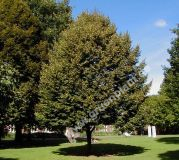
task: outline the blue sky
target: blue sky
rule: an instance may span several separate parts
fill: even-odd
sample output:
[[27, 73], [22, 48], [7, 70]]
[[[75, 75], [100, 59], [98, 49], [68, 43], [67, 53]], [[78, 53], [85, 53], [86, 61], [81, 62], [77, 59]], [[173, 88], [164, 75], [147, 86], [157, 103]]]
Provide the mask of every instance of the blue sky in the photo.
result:
[[146, 71], [148, 74], [148, 81], [153, 81], [152, 88], [151, 86], [150, 94], [157, 94], [161, 83], [163, 79], [163, 74], [162, 65], [168, 65], [167, 59], [169, 56], [166, 49], [170, 48], [170, 43], [174, 36], [171, 31], [179, 22], [179, 0], [126, 0], [71, 0], [70, 3], [73, 9], [73, 17], [75, 18], [83, 11], [88, 11], [90, 12], [95, 10], [98, 11], [104, 15], [110, 17], [111, 21], [115, 24], [119, 32], [129, 32], [134, 46], [139, 43], [141, 51], [141, 55], [140, 60], [145, 59], [147, 64]]

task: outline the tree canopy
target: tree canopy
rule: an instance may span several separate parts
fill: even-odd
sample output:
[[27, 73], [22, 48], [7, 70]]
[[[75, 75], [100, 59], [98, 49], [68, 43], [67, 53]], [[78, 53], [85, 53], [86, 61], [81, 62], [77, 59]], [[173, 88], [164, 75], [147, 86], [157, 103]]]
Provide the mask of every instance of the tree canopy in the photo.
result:
[[51, 50], [53, 47], [54, 42], [59, 39], [60, 33], [67, 28], [68, 28], [68, 26], [72, 21], [71, 12], [71, 8], [69, 5], [69, 4], [68, 0], [63, 0], [59, 2], [58, 2], [55, 0], [26, 0], [28, 3], [34, 15], [38, 18], [40, 22], [41, 32], [41, 38], [47, 41], [48, 43], [48, 48], [49, 46]]
[[38, 91], [39, 82], [41, 69], [42, 69], [42, 63], [48, 62], [48, 52], [50, 48], [52, 48], [55, 38], [55, 37], [59, 37], [59, 33], [68, 26], [68, 24], [71, 18], [71, 11], [67, 1], [58, 4], [53, 1], [21, 0], [2, 0], [0, 3], [0, 58], [2, 63], [6, 63], [16, 70], [18, 74], [17, 77], [18, 83], [15, 88], [13, 100], [10, 105], [9, 114], [9, 119], [11, 119], [11, 123], [16, 125], [16, 139], [21, 139], [21, 130], [23, 126], [27, 124], [30, 128], [35, 122], [34, 109], [39, 100]]
[[154, 95], [146, 98], [146, 99], [142, 105], [140, 105], [139, 110], [135, 117], [133, 119], [133, 123], [135, 127], [135, 128], [139, 130], [143, 128], [147, 125], [152, 125], [157, 126], [157, 129], [158, 133], [174, 133], [175, 131], [172, 132], [171, 127], [172, 129], [173, 122], [175, 118], [175, 117], [172, 110], [171, 109], [170, 104], [170, 100], [167, 96], [161, 95]]
[[[95, 125], [106, 122], [106, 118], [108, 118], [111, 113], [113, 120], [109, 123], [116, 121], [116, 114], [121, 111], [129, 114], [123, 114], [121, 118], [123, 123], [118, 121], [118, 126], [122, 126], [124, 122], [129, 121], [130, 117], [134, 116], [137, 111], [137, 104], [139, 104], [143, 101], [148, 88], [144, 83], [146, 78], [141, 72], [145, 64], [142, 63], [137, 66], [139, 53], [139, 46], [133, 48], [128, 34], [118, 34], [115, 25], [111, 23], [109, 19], [95, 12], [91, 14], [83, 12], [71, 26], [63, 32], [60, 39], [55, 45], [54, 50], [49, 55], [49, 64], [44, 65], [41, 77], [40, 88], [41, 102], [39, 106], [39, 112], [47, 127], [53, 130], [62, 126], [66, 126], [75, 128], [86, 131], [89, 149], [91, 142], [91, 135]], [[135, 82], [129, 87], [127, 84], [131, 79]], [[118, 91], [121, 86], [123, 90], [123, 94]], [[105, 107], [105, 109], [100, 108], [102, 103]], [[116, 93], [120, 98], [113, 97]], [[94, 113], [94, 111], [99, 113]]]
[[174, 39], [171, 43], [171, 47], [168, 51], [170, 57], [168, 60], [169, 64], [170, 62], [170, 67], [165, 67], [164, 70], [164, 80], [162, 85], [160, 94], [169, 97], [170, 101], [170, 105], [169, 106], [175, 118], [174, 118], [172, 123], [170, 123], [174, 126], [173, 130], [177, 130], [179, 122], [178, 120], [179, 114], [179, 106], [178, 108], [179, 102], [179, 96], [178, 98], [179, 92], [179, 24], [176, 29], [173, 30], [173, 34], [174, 33], [176, 37]]

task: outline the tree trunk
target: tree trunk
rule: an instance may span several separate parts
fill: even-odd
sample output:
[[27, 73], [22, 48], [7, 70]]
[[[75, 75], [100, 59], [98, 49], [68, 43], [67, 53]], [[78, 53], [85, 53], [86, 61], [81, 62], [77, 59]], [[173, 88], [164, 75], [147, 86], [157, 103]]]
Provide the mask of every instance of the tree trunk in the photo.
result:
[[90, 129], [88, 129], [86, 130], [87, 142], [87, 154], [90, 154], [91, 152], [91, 133]]
[[22, 141], [22, 126], [18, 124], [16, 124], [15, 127], [16, 131], [15, 136], [15, 140], [16, 142], [21, 143]]
[[31, 141], [32, 139], [31, 128], [28, 128], [28, 130], [27, 141]]
[[1, 141], [1, 140], [3, 136], [4, 127], [2, 126], [0, 126], [0, 143]]
[[86, 129], [87, 143], [87, 154], [90, 155], [91, 153], [92, 147], [91, 143], [92, 144], [91, 142], [92, 140], [92, 132], [94, 131], [95, 127], [92, 127], [92, 128], [88, 125], [87, 127], [86, 125]]

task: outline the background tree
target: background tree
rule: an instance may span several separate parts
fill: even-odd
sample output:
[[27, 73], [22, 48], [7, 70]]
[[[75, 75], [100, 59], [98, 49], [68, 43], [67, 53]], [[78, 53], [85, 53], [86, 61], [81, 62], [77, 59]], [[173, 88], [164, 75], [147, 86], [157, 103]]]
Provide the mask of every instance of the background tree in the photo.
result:
[[19, 84], [16, 89], [14, 98], [11, 109], [12, 113], [10, 117], [12, 121], [16, 126], [16, 140], [20, 140], [22, 126], [27, 123], [27, 121], [31, 120], [30, 124], [34, 120], [33, 111], [34, 106], [37, 101], [37, 85], [39, 77], [39, 74], [41, 66], [41, 61], [43, 57], [44, 51], [46, 47], [46, 42], [42, 42], [38, 37], [40, 29], [38, 23], [39, 23], [38, 18], [34, 17], [30, 9], [27, 4], [20, 0], [16, 0], [4, 1], [2, 0], [1, 3], [0, 16], [1, 20], [0, 25], [0, 57], [4, 62], [9, 64], [18, 71], [19, 75], [18, 74]]
[[9, 64], [19, 72], [18, 78], [19, 84], [17, 85], [11, 106], [9, 109], [9, 118], [12, 124], [15, 124], [16, 128], [16, 140], [20, 140], [22, 136], [21, 131], [22, 127], [27, 124], [29, 128], [35, 123], [34, 109], [39, 100], [38, 91], [39, 79], [41, 68], [43, 62], [48, 62], [48, 56], [47, 54], [49, 49], [52, 49], [53, 45], [55, 39], [59, 37], [59, 33], [66, 28], [71, 20], [71, 10], [68, 4], [68, 0], [61, 3], [55, 3], [55, 1], [31, 0], [11, 0], [7, 1], [3, 0], [0, 3], [0, 16], [1, 20], [0, 25], [0, 59], [4, 62]]
[[[48, 42], [48, 51], [52, 49], [54, 44], [60, 37], [60, 33], [66, 29], [72, 21], [71, 8], [69, 5], [69, 4], [68, 0], [63, 0], [59, 2], [58, 2], [54, 0], [25, 0], [27, 1], [30, 8], [35, 16], [38, 17], [41, 30], [40, 38]], [[37, 122], [39, 126], [40, 127], [44, 127], [44, 120], [37, 111], [36, 116]], [[45, 61], [48, 62], [48, 61], [49, 60]], [[57, 129], [60, 130], [60, 129], [61, 128]]]
[[[135, 128], [133, 124], [133, 119], [136, 115], [138, 113], [139, 107], [145, 100], [147, 94], [151, 85], [151, 83], [147, 84], [146, 82], [147, 76], [143, 74], [143, 70], [145, 66], [145, 62], [142, 62], [140, 63], [138, 61], [139, 51], [138, 54], [135, 58], [136, 61], [132, 64], [134, 68], [135, 67], [137, 66], [137, 70], [134, 70], [135, 73], [138, 72], [140, 73], [140, 76], [136, 78], [138, 78], [138, 80], [132, 88], [130, 88], [129, 92], [124, 93], [121, 98], [122, 100], [117, 105], [121, 106], [119, 107], [121, 108], [116, 111], [117, 119], [115, 123], [115, 127], [118, 132], [119, 130], [119, 133], [126, 131], [130, 132], [135, 130]], [[139, 65], [137, 64], [139, 63]]]
[[173, 130], [175, 130], [177, 131], [179, 127], [179, 118], [178, 120], [179, 114], [179, 76], [179, 24], [176, 29], [173, 30], [173, 32], [176, 36], [174, 40], [171, 43], [171, 49], [168, 50], [170, 57], [168, 60], [169, 64], [170, 62], [170, 67], [167, 68], [167, 67], [164, 68], [165, 74], [164, 72], [165, 77], [161, 88], [161, 93], [159, 94], [165, 95], [170, 98], [170, 105], [169, 105], [172, 112], [175, 117], [175, 120], [174, 118], [172, 123], [173, 127]]
[[8, 115], [8, 111], [10, 104], [12, 101], [14, 94], [14, 90], [16, 82], [16, 73], [15, 69], [14, 69], [8, 64], [3, 64], [1, 61], [0, 68], [0, 141], [3, 134], [5, 125], [7, 125], [9, 121]]
[[63, 0], [59, 2], [58, 2], [55, 0], [26, 0], [28, 3], [34, 15], [39, 18], [41, 29], [41, 38], [47, 41], [48, 43], [48, 45], [52, 50], [54, 42], [59, 39], [59, 36], [61, 32], [67, 28], [72, 21], [71, 12], [71, 8], [69, 5], [69, 4], [68, 0]]
[[14, 125], [15, 123], [16, 129], [16, 140], [19, 141], [21, 140], [21, 129], [24, 124], [29, 124], [31, 125], [34, 121], [34, 113], [33, 115], [35, 105], [38, 101], [38, 84], [41, 67], [42, 60], [46, 59], [46, 54], [47, 56], [46, 50], [47, 42], [40, 40], [40, 27], [38, 18], [34, 16], [29, 7], [24, 1], [20, 0], [11, 0], [7, 1], [3, 0], [0, 3], [0, 20], [1, 18], [0, 27], [0, 59], [5, 63], [7, 63], [13, 67], [18, 73], [17, 78], [19, 82], [16, 88], [12, 103], [10, 108], [9, 113], [11, 112], [9, 118]]
[[[117, 34], [115, 26], [111, 23], [109, 19], [96, 13], [91, 14], [87, 13], [82, 13], [75, 22], [71, 24], [68, 30], [64, 31], [61, 38], [57, 44], [56, 42], [54, 50], [50, 54], [50, 61], [49, 65], [45, 65], [42, 72], [40, 88], [41, 102], [39, 106], [39, 114], [41, 114], [41, 118], [46, 120], [46, 126], [50, 129], [54, 130], [60, 127], [66, 127], [64, 126], [72, 127], [79, 126], [82, 119], [87, 119], [81, 129], [86, 131], [88, 145], [88, 149], [91, 150], [91, 135], [96, 125], [104, 122], [105, 117], [109, 115], [107, 110], [120, 111], [122, 104], [126, 103], [125, 108], [129, 115], [125, 118], [126, 122], [132, 116], [136, 114], [137, 106], [131, 104], [139, 104], [144, 98], [146, 91], [144, 83], [145, 79], [140, 73], [145, 64], [141, 64], [140, 67], [133, 67], [138, 63], [139, 47], [132, 48], [130, 38], [128, 34]], [[131, 77], [137, 69], [136, 76], [140, 85], [135, 85], [130, 88], [130, 93], [123, 94], [121, 98], [106, 106], [106, 110], [101, 111], [94, 118], [90, 114], [117, 90], [119, 86], [123, 86]], [[133, 102], [129, 102], [130, 99]]]
[[154, 96], [149, 96], [139, 108], [139, 110], [137, 114], [133, 119], [133, 121], [135, 128], [136, 129], [141, 132], [147, 124], [148, 125], [155, 125], [157, 128], [157, 132], [160, 133], [171, 133], [170, 127], [172, 126], [172, 123], [175, 118], [175, 117], [169, 106], [169, 98], [163, 95], [156, 95]]

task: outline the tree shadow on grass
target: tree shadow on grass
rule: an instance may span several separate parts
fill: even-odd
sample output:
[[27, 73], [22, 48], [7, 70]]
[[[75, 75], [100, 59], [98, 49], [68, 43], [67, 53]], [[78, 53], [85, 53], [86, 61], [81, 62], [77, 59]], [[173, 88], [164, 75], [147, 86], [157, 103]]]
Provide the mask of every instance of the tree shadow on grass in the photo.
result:
[[18, 158], [8, 158], [0, 157], [0, 160], [18, 160]]
[[179, 144], [179, 137], [165, 137], [157, 139], [158, 142], [163, 142], [167, 144]]
[[[87, 140], [87, 139], [82, 137], [78, 137], [77, 139], [76, 137], [76, 142], [78, 143], [82, 142], [86, 142]], [[98, 141], [102, 140], [99, 138], [94, 138], [94, 140]]]
[[[144, 148], [136, 146], [125, 145], [115, 144], [107, 143], [105, 144], [93, 144], [92, 146], [92, 150], [90, 155], [99, 156], [108, 156], [112, 155], [119, 156], [124, 156], [138, 154], [142, 153], [146, 150]], [[80, 156], [88, 156], [87, 151], [87, 145], [82, 145], [84, 146], [77, 146], [65, 148], [60, 148], [59, 150], [52, 152], [55, 154], [61, 155]]]
[[60, 144], [68, 142], [66, 138], [60, 138], [58, 139], [44, 139], [46, 140], [38, 139], [34, 139], [30, 141], [23, 141], [20, 143], [16, 143], [15, 141], [11, 140], [3, 140], [0, 144], [0, 149], [8, 149], [23, 148], [29, 148], [42, 147], [55, 146], [59, 146]]
[[179, 150], [175, 150], [177, 151], [170, 151], [160, 154], [159, 153], [159, 157], [162, 159], [160, 160], [179, 160]]

